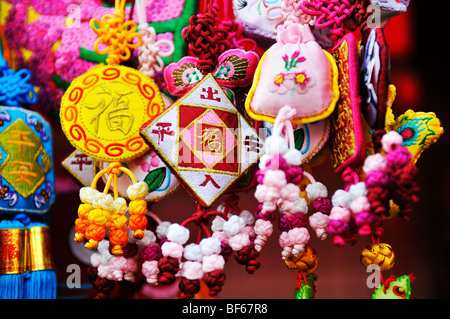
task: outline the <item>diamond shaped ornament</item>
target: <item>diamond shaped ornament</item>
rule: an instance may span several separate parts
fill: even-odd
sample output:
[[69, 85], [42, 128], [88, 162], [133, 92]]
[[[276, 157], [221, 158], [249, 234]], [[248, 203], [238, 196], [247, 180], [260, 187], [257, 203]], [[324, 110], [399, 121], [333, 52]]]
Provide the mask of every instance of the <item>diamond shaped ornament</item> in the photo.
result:
[[62, 162], [62, 166], [70, 173], [84, 186], [90, 186], [97, 172], [96, 165], [96, 161], [87, 155], [77, 150], [75, 150]]
[[187, 189], [203, 206], [210, 206], [222, 194], [253, 164], [257, 162], [263, 151], [263, 142], [253, 127], [243, 118], [215, 80], [212, 75], [208, 74], [188, 93], [177, 101], [157, 117], [144, 125], [141, 129], [141, 134], [148, 144], [157, 152]]

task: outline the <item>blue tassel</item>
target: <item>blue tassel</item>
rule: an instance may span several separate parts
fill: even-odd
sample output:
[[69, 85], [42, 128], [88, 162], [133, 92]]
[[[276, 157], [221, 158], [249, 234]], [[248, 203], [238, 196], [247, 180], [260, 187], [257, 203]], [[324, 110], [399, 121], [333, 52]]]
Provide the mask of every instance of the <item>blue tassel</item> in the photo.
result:
[[55, 272], [52, 270], [39, 270], [37, 271], [33, 271], [29, 273], [29, 277], [25, 280], [24, 299], [56, 299], [57, 285], [57, 280]]
[[[0, 271], [0, 299], [24, 299], [24, 282], [27, 275], [26, 269], [26, 265], [19, 265], [22, 269], [16, 270], [21, 273], [5, 274]], [[0, 223], [0, 232], [3, 230], [18, 230], [19, 232], [24, 229], [24, 225], [20, 221], [16, 221], [2, 220]], [[24, 255], [26, 255], [25, 246], [25, 233], [23, 233], [23, 244], [18, 245], [18, 250], [15, 251], [18, 255], [17, 260], [21, 260]], [[9, 240], [7, 240], [3, 232], [0, 236], [0, 245], [2, 246], [0, 249], [8, 249], [5, 253], [10, 250], [6, 246], [10, 244]], [[1, 265], [2, 271], [6, 271], [8, 270], [3, 268], [8, 266], [5, 264]], [[0, 260], [1, 264], [6, 262], [4, 260]], [[2, 254], [1, 258], [8, 258]], [[26, 261], [24, 259], [21, 261]]]
[[[57, 282], [56, 273], [51, 269], [41, 269], [43, 270], [30, 271], [28, 277], [25, 281], [25, 285], [24, 296], [25, 299], [56, 299], [57, 287]], [[47, 225], [39, 223], [33, 222], [28, 226], [28, 230], [34, 227], [47, 227]], [[51, 245], [48, 242], [47, 245]], [[31, 245], [30, 243], [30, 248], [32, 248]]]

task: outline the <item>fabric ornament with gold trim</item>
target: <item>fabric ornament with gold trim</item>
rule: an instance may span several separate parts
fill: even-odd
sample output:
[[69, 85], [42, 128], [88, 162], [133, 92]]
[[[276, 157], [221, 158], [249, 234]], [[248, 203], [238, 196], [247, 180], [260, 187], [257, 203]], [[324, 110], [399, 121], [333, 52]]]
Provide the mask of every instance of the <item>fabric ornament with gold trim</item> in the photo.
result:
[[[258, 54], [250, 50], [245, 50], [235, 44], [236, 39], [232, 39], [233, 43], [229, 43], [231, 34], [224, 31], [231, 21], [222, 21], [216, 17], [219, 8], [210, 0], [210, 11], [200, 17], [192, 16], [190, 24], [183, 36], [188, 46], [194, 49], [194, 56], [187, 56], [174, 63], [172, 63], [165, 68], [164, 74], [170, 94], [181, 97], [187, 94], [201, 81], [210, 74], [215, 80], [226, 96], [239, 112], [242, 109], [239, 97], [244, 91], [238, 89], [250, 86], [259, 58]], [[243, 173], [243, 176], [233, 186], [229, 192], [233, 192], [251, 188], [254, 183], [254, 173], [251, 168]], [[198, 29], [201, 24], [203, 30], [203, 36], [199, 36]], [[201, 48], [197, 45], [200, 40], [203, 42]], [[237, 42], [243, 40], [238, 38]]]
[[436, 142], [444, 132], [443, 128], [440, 121], [434, 112], [415, 112], [410, 109], [404, 113], [395, 118], [391, 107], [388, 107], [386, 118], [386, 131], [388, 132], [392, 130], [397, 131], [402, 136], [403, 140], [402, 146], [406, 147], [412, 155], [412, 164], [415, 164], [423, 152]]
[[246, 99], [245, 106], [246, 112], [253, 118], [260, 121], [267, 121], [273, 123], [280, 109], [285, 106], [291, 106], [297, 111], [292, 124], [309, 123], [324, 119], [331, 115], [339, 98], [338, 81], [338, 73], [335, 61], [329, 53], [323, 50], [315, 40], [309, 26], [287, 20], [284, 24], [278, 27], [277, 42], [266, 51], [261, 59], [255, 74], [253, 84]]
[[261, 156], [262, 152], [262, 142], [256, 132], [239, 113], [214, 78], [212, 74], [208, 74], [188, 93], [178, 100], [159, 116], [142, 127], [141, 134], [146, 140], [165, 161], [191, 194], [204, 206], [209, 206]]
[[[153, 81], [138, 70], [120, 65], [131, 57], [131, 50], [137, 49], [142, 43], [142, 35], [138, 33], [136, 24], [132, 21], [125, 21], [125, 0], [115, 0], [115, 14], [103, 16], [101, 20], [91, 18], [90, 26], [98, 36], [95, 45], [95, 51], [99, 54], [109, 53], [106, 61], [107, 65], [98, 65], [72, 82], [62, 100], [60, 112], [62, 130], [68, 139], [77, 150], [96, 161], [109, 162], [108, 166], [96, 173], [90, 185], [80, 188], [80, 198], [82, 202], [78, 210], [78, 217], [75, 222], [75, 233], [74, 240], [79, 243], [85, 242], [85, 246], [88, 250], [97, 248], [99, 242], [108, 236], [112, 254], [121, 256], [128, 240], [128, 231], [131, 230], [132, 236], [137, 239], [142, 239], [147, 225], [147, 203], [145, 199], [148, 193], [148, 185], [142, 181], [138, 182], [132, 172], [121, 164], [145, 154], [149, 148], [139, 133], [140, 127], [147, 121], [159, 114], [164, 108], [164, 102], [159, 89]], [[126, 174], [131, 181], [126, 191], [130, 201], [129, 206], [124, 198], [119, 196], [118, 187], [118, 178], [119, 174]], [[96, 189], [98, 180], [107, 173], [104, 191], [100, 192]], [[111, 186], [113, 195], [109, 194]]]
[[345, 169], [349, 167], [355, 168], [360, 167], [365, 156], [365, 144], [361, 110], [361, 105], [359, 72], [358, 45], [357, 40], [353, 33], [347, 33], [342, 39], [333, 49], [331, 53], [336, 61], [339, 74], [339, 85], [340, 97], [334, 112], [331, 117], [332, 121], [331, 146], [330, 148], [335, 172], [339, 174], [343, 173]]
[[52, 134], [50, 125], [38, 113], [21, 108], [0, 106], [1, 125], [0, 130], [0, 145], [1, 159], [0, 172], [1, 176], [0, 211], [5, 212], [45, 213], [49, 210], [55, 199], [54, 187], [55, 183], [53, 161]]

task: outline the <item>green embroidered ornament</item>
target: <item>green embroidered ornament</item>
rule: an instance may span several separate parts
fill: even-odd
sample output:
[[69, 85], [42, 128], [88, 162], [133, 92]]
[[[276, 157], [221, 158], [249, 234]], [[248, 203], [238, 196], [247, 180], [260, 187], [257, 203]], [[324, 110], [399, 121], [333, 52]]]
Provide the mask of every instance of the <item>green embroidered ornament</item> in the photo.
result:
[[398, 278], [392, 275], [379, 286], [375, 291], [371, 299], [410, 299], [411, 295], [411, 284], [416, 278], [411, 274], [409, 275], [405, 275]]

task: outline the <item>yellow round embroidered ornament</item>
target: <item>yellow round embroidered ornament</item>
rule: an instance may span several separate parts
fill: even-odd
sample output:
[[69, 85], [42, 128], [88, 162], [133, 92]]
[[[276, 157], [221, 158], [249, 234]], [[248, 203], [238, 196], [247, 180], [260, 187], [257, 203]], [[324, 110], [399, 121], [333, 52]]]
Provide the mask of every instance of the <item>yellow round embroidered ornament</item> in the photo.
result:
[[156, 116], [164, 110], [164, 103], [159, 89], [153, 81], [135, 69], [119, 65], [99, 65], [74, 80], [62, 98], [60, 114], [62, 128], [66, 136], [75, 148], [87, 155], [97, 160], [110, 161], [121, 161], [133, 159], [144, 153], [149, 148], [140, 135], [139, 131], [142, 125]]

